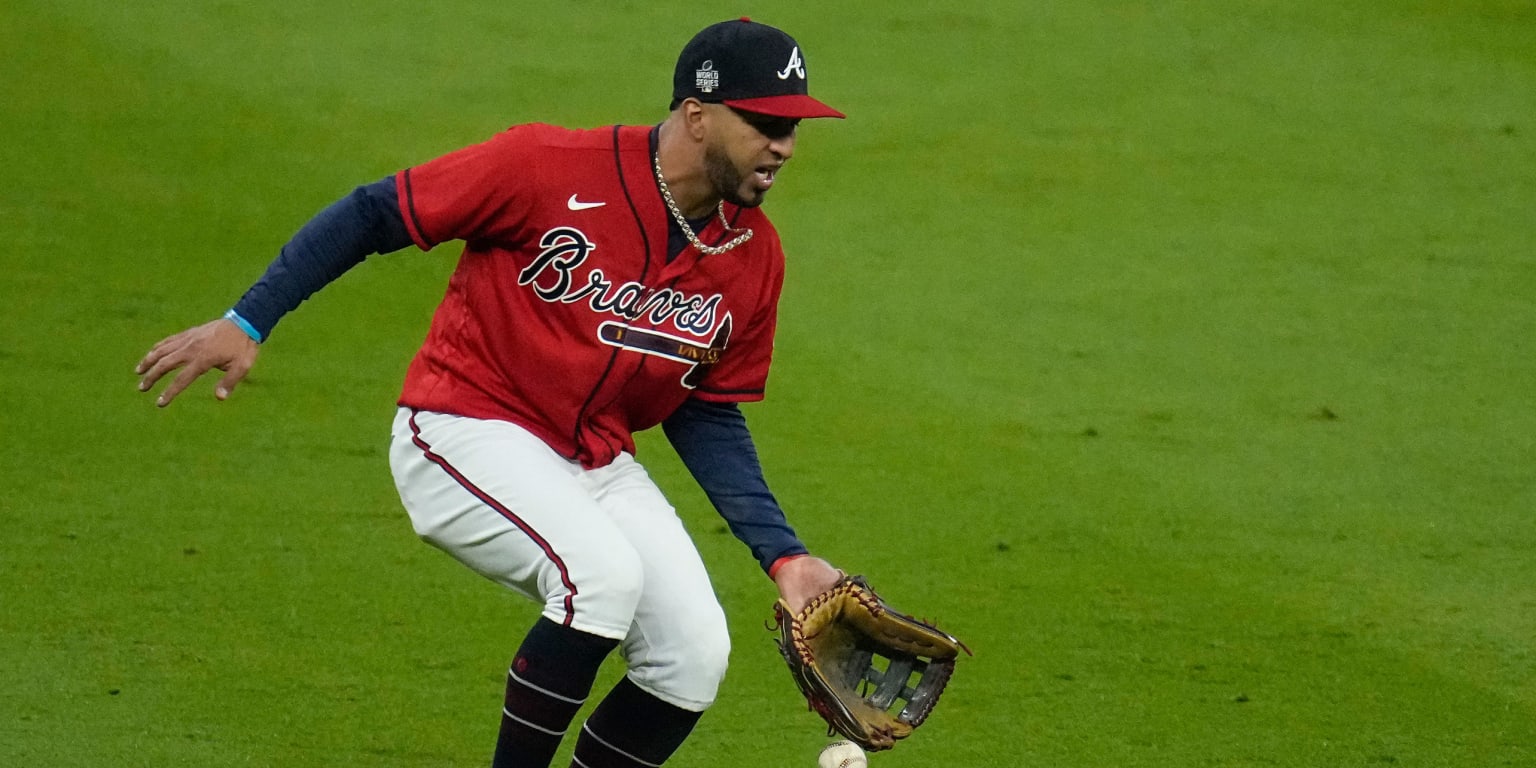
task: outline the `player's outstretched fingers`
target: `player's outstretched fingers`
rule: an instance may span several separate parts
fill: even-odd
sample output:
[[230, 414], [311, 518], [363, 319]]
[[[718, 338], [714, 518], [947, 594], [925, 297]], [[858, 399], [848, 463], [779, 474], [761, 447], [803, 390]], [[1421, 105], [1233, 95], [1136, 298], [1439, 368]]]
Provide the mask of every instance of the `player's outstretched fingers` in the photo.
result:
[[160, 371], [159, 375], [152, 373], [159, 362], [170, 352], [173, 342], [183, 334], [177, 334], [160, 340], [152, 347], [137, 364], [134, 372], [142, 377], [138, 388], [142, 391], [148, 390], [165, 370]]
[[140, 362], [136, 369], [142, 376], [139, 386], [140, 391], [148, 391], [160, 378], [177, 369], [182, 369], [157, 398], [156, 405], [162, 407], [169, 405], [183, 390], [204, 373], [216, 367], [227, 372], [215, 388], [215, 396], [221, 400], [227, 399], [231, 390], [243, 379], [253, 365], [260, 346], [233, 323], [223, 318], [187, 330], [162, 340]]
[[140, 364], [138, 370], [141, 376], [138, 386], [139, 391], [147, 392], [165, 375], [181, 367], [185, 362], [184, 358], [167, 347], [163, 348], [163, 341], [162, 345], [145, 358]]

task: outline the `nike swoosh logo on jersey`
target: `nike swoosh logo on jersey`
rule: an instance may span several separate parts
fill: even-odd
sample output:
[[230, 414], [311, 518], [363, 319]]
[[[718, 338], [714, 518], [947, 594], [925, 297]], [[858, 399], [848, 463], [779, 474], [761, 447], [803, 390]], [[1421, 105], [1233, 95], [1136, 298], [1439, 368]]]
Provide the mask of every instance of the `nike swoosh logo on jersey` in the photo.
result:
[[567, 201], [568, 208], [573, 211], [585, 210], [605, 206], [606, 202], [582, 202], [577, 199], [577, 195], [573, 194]]

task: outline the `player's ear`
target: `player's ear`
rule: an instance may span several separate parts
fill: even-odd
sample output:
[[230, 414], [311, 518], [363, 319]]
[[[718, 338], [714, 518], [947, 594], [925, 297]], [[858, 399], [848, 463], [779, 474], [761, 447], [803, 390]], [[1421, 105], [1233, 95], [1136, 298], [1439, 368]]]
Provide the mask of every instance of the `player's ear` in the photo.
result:
[[679, 109], [690, 134], [695, 140], [701, 140], [705, 134], [708, 112], [706, 106], [696, 98], [687, 98], [680, 104]]

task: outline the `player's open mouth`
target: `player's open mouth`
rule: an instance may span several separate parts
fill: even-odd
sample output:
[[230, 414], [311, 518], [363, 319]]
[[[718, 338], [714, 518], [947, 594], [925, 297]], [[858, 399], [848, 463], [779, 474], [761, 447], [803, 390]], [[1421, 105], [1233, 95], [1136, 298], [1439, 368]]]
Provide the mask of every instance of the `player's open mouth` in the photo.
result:
[[764, 167], [756, 169], [754, 175], [758, 186], [763, 189], [770, 189], [774, 182], [778, 168], [774, 167]]

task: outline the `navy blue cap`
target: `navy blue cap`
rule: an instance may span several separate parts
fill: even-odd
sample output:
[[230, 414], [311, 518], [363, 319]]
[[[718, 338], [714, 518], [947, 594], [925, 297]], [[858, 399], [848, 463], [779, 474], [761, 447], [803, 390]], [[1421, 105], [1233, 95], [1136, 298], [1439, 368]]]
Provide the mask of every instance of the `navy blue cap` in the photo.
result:
[[744, 18], [713, 24], [698, 33], [684, 48], [676, 64], [673, 97], [676, 102], [691, 97], [707, 103], [720, 103], [749, 112], [787, 118], [846, 117], [843, 113], [809, 96], [804, 56], [797, 42], [782, 30]]

